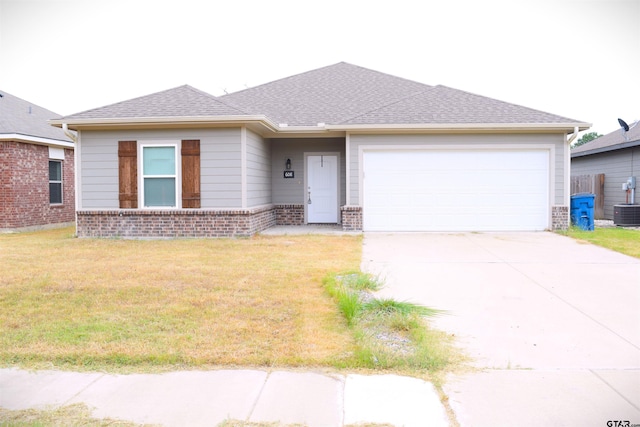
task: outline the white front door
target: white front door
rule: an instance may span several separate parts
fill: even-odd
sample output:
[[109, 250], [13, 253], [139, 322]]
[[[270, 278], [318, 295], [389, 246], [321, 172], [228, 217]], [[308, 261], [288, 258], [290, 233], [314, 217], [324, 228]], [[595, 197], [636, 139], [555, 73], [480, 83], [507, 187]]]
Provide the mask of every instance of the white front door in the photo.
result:
[[335, 155], [309, 155], [307, 158], [307, 190], [306, 194], [307, 210], [307, 223], [338, 223], [338, 157]]

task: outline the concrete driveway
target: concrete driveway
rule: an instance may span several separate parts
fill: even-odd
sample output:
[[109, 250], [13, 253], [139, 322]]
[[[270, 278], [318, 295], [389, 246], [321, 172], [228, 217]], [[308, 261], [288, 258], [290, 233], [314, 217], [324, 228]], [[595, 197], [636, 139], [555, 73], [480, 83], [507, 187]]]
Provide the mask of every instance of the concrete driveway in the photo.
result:
[[459, 345], [471, 358], [471, 364], [479, 370], [466, 374], [450, 375], [443, 389], [461, 426], [540, 425], [607, 425], [608, 421], [622, 420], [640, 424], [640, 260], [551, 233], [535, 233], [366, 233], [364, 241], [362, 270], [381, 275], [386, 284], [380, 295], [419, 303], [447, 311], [446, 315], [431, 320], [431, 325], [456, 335]]

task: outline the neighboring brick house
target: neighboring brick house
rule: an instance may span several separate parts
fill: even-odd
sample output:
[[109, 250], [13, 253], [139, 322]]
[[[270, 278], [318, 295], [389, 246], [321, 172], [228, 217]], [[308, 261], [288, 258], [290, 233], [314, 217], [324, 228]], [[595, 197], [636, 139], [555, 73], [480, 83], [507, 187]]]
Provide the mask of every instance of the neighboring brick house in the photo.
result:
[[62, 129], [51, 127], [46, 120], [59, 118], [59, 115], [0, 90], [0, 231], [9, 231], [72, 223], [75, 219], [74, 150], [74, 144]]

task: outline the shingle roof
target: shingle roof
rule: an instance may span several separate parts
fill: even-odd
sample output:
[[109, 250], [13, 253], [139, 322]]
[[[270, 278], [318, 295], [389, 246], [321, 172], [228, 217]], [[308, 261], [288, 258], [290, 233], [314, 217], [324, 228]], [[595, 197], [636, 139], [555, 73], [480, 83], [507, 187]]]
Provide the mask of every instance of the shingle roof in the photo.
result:
[[76, 120], [90, 120], [127, 119], [165, 117], [173, 118], [222, 116], [249, 117], [263, 116], [274, 123], [292, 126], [345, 125], [462, 124], [570, 124], [578, 121], [441, 86], [432, 86], [342, 62], [336, 64], [288, 77], [248, 89], [218, 97], [213, 96], [186, 85], [165, 91], [68, 116], [63, 119]]
[[222, 96], [221, 99], [230, 104], [254, 114], [265, 114], [277, 123], [285, 123], [291, 126], [315, 126], [319, 123], [338, 124], [352, 117], [381, 107], [432, 88], [431, 86], [342, 62], [333, 65], [285, 78], [241, 91]]
[[5, 134], [18, 134], [27, 137], [32, 137], [43, 138], [67, 142], [72, 142], [65, 134], [63, 130], [50, 126], [46, 120], [60, 118], [61, 116], [53, 112], [10, 94], [0, 89], [0, 135]]
[[101, 107], [64, 117], [66, 119], [85, 119], [171, 117], [194, 117], [229, 116], [246, 115], [243, 111], [225, 104], [214, 96], [187, 85], [183, 85], [175, 88]]
[[575, 120], [508, 103], [439, 85], [415, 95], [407, 97], [396, 102], [351, 118], [341, 124], [373, 124], [380, 123], [413, 124], [421, 123], [430, 124], [490, 123], [494, 124], [513, 123], [566, 123], [577, 122]]
[[571, 150], [571, 157], [578, 157], [602, 152], [609, 151], [640, 145], [640, 123], [630, 124], [630, 130], [625, 134], [621, 128], [608, 134], [602, 136], [585, 144], [579, 146]]

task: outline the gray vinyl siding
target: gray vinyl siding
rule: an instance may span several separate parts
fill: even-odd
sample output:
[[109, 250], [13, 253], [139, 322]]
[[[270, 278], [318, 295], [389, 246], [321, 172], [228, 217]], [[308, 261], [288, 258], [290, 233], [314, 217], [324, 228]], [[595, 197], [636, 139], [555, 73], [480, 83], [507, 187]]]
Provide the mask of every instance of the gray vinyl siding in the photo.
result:
[[118, 209], [118, 141], [125, 140], [143, 141], [148, 140], [168, 140], [199, 139], [201, 143], [201, 208], [240, 208], [242, 203], [241, 196], [241, 128], [219, 129], [137, 130], [97, 131], [82, 131], [80, 135], [79, 170], [80, 199], [78, 209]]
[[255, 207], [271, 203], [271, 147], [269, 142], [265, 140], [260, 136], [251, 131], [247, 131], [247, 144], [246, 148], [247, 160], [246, 164], [247, 184], [247, 207]]
[[241, 128], [235, 128], [231, 129], [212, 129], [203, 131], [199, 137], [194, 136], [189, 138], [200, 139], [201, 161], [201, 208], [242, 208], [241, 147]]
[[81, 187], [78, 192], [79, 198], [77, 205], [77, 209], [118, 209], [119, 205], [118, 164], [118, 140], [112, 141], [111, 137], [102, 132], [81, 131], [79, 135], [79, 167], [76, 173], [80, 175], [78, 179]]
[[565, 149], [565, 134], [496, 134], [456, 135], [366, 135], [350, 134], [349, 139], [349, 156], [350, 184], [348, 201], [349, 205], [359, 205], [360, 190], [359, 179], [360, 175], [359, 162], [359, 146], [422, 146], [427, 148], [431, 146], [455, 147], [456, 145], [481, 146], [508, 146], [526, 145], [530, 146], [541, 145], [555, 145], [555, 158], [552, 162], [555, 166], [553, 195], [552, 200], [556, 205], [565, 205]]
[[[617, 204], [624, 204], [626, 201], [626, 192], [622, 190], [622, 184], [626, 182], [629, 177], [636, 176], [640, 180], [640, 147], [635, 147], [608, 152], [571, 158], [571, 176], [600, 174], [601, 173], [605, 174], [604, 195], [604, 216], [606, 219], [613, 220], [613, 206]], [[636, 191], [636, 203], [640, 202], [640, 191]]]
[[[297, 139], [272, 139], [272, 195], [274, 204], [305, 204], [304, 178], [305, 174], [305, 166], [304, 155], [323, 152], [340, 152], [340, 205], [346, 204], [346, 195], [344, 189], [346, 184], [345, 163], [345, 140], [341, 138], [325, 138]], [[291, 159], [292, 169], [295, 175], [294, 179], [285, 179], [283, 175], [286, 159]]]

